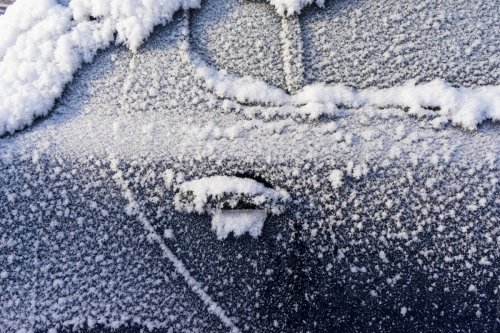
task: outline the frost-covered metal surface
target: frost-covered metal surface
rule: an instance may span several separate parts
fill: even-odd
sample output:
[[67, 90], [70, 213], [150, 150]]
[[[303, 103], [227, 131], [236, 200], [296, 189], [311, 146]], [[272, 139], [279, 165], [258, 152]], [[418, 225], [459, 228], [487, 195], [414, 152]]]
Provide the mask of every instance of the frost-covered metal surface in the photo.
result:
[[[334, 112], [311, 118], [293, 104], [276, 107], [239, 103], [234, 99], [220, 97], [197, 72], [199, 68], [186, 58], [185, 35], [186, 17], [177, 14], [173, 23], [157, 30], [137, 55], [117, 46], [100, 53], [94, 63], [83, 67], [49, 116], [26, 131], [0, 139], [0, 331], [88, 328], [139, 327], [187, 332], [307, 332], [395, 332], [496, 332], [499, 324], [499, 297], [498, 282], [500, 229], [499, 224], [499, 124], [486, 121], [473, 132], [454, 127], [430, 109], [426, 117], [417, 118], [396, 107], [381, 109], [369, 105], [350, 110], [341, 106]], [[282, 215], [268, 217], [258, 238], [245, 235], [219, 240], [211, 228], [211, 216], [183, 213], [175, 210], [175, 191], [180, 184], [210, 176], [252, 177], [291, 195]]]
[[409, 0], [370, 1], [360, 0], [341, 0], [339, 1], [326, 1], [325, 8], [319, 9], [305, 10], [301, 18], [305, 44], [306, 73], [308, 81], [323, 81], [347, 84], [358, 88], [375, 87], [390, 87], [411, 79], [420, 82], [428, 82], [436, 78], [440, 78], [459, 86], [498, 85], [500, 79], [499, 58], [500, 43], [498, 22], [500, 18], [500, 0], [472, 2], [465, 0], [424, 0], [416, 2]]
[[286, 87], [279, 35], [281, 28], [281, 18], [277, 16], [271, 6], [263, 2], [246, 0], [230, 1], [206, 0], [203, 4], [203, 9], [193, 12], [191, 23], [191, 36], [193, 48], [210, 64], [220, 69], [224, 69], [240, 75], [249, 75], [266, 81], [280, 87]]

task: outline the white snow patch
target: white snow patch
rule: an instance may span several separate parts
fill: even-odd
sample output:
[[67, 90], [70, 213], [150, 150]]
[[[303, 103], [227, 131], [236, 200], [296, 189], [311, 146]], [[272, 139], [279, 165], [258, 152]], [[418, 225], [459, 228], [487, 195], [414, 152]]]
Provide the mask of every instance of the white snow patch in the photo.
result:
[[171, 229], [165, 229], [163, 234], [166, 239], [172, 239], [176, 236], [174, 236], [174, 231]]
[[111, 19], [117, 35], [117, 42], [124, 43], [132, 50], [137, 50], [142, 43], [150, 34], [155, 26], [160, 24], [164, 24], [171, 20], [174, 14], [180, 9], [199, 8], [201, 0], [152, 0], [148, 1], [128, 0], [110, 0], [106, 1], [98, 0], [72, 0], [69, 5], [73, 12], [74, 18], [78, 21], [82, 21], [86, 20], [90, 17]]
[[[13, 45], [21, 34], [29, 30], [38, 23], [45, 18], [51, 8], [57, 5], [57, 0], [39, 0], [35, 1], [29, 0], [18, 0], [9, 6], [6, 14], [0, 17], [0, 31], [2, 32], [0, 35], [0, 60], [4, 56], [7, 49]], [[29, 7], [29, 11], [25, 9]]]
[[379, 257], [384, 263], [388, 263], [389, 261], [387, 257], [387, 255], [385, 251], [381, 250], [380, 252], [379, 250]]
[[471, 284], [470, 286], [469, 284], [468, 291], [471, 292], [477, 292], [477, 287], [475, 285]]
[[[383, 89], [372, 88], [358, 91], [341, 85], [332, 86], [321, 84], [316, 84], [305, 87], [292, 97], [292, 104], [325, 103], [331, 103], [352, 108], [357, 108], [367, 105], [385, 108], [386, 107], [397, 106], [409, 108], [409, 113], [419, 116], [442, 116], [456, 124], [470, 130], [474, 130], [482, 122], [489, 119], [496, 121], [500, 120], [500, 86], [485, 86], [474, 88], [456, 88], [442, 80], [438, 79], [418, 86], [413, 80], [401, 86]], [[428, 110], [431, 108], [437, 111]]]
[[[18, 0], [0, 19], [0, 132], [0, 136], [14, 132], [32, 123], [35, 118], [46, 115], [80, 66], [85, 62], [91, 62], [97, 51], [110, 45], [113, 41], [125, 44], [135, 52], [156, 26], [170, 21], [177, 10], [200, 7], [200, 0], [150, 0], [146, 1], [130, 0], [72, 0], [67, 7], [54, 0]], [[412, 81], [404, 85], [385, 89], [369, 89], [357, 91], [342, 85], [313, 84], [305, 87], [295, 95], [289, 95], [285, 91], [260, 80], [249, 77], [242, 77], [214, 69], [189, 52], [189, 43], [184, 41], [184, 60], [194, 64], [198, 76], [204, 79], [208, 88], [220, 97], [231, 98], [244, 103], [261, 103], [271, 106], [295, 105], [305, 107], [296, 109], [314, 118], [337, 111], [331, 105], [353, 108], [369, 105], [383, 108], [393, 106], [407, 108], [413, 115], [436, 117], [435, 126], [439, 127], [448, 121], [473, 131], [484, 120], [500, 121], [500, 86], [485, 86], [474, 88], [456, 88], [441, 80], [437, 80], [419, 85]], [[298, 14], [306, 6], [314, 3], [323, 7], [324, 0], [269, 0], [282, 15]]]
[[218, 97], [225, 98], [231, 98], [241, 103], [287, 104], [290, 100], [290, 96], [283, 90], [268, 84], [262, 80], [247, 76], [243, 77], [223, 71], [219, 71], [205, 63], [199, 56], [190, 53], [188, 42], [184, 42], [182, 46], [183, 50], [184, 62], [195, 66], [197, 76], [205, 81], [207, 88], [214, 92]]
[[216, 232], [218, 240], [225, 239], [232, 232], [234, 236], [238, 237], [248, 232], [253, 238], [257, 238], [261, 234], [263, 226], [267, 216], [267, 212], [264, 210], [219, 210], [213, 215], [211, 223], [212, 225], [212, 229]]
[[175, 182], [175, 175], [176, 177], [174, 170], [170, 169], [166, 169], [168, 170], [165, 170], [163, 174], [162, 174], [164, 182], [167, 188], [170, 189], [172, 188]]

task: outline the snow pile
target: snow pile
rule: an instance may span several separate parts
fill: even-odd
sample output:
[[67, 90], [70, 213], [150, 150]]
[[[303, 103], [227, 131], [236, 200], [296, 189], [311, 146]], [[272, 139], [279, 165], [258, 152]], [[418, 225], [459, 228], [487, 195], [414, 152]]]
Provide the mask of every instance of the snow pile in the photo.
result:
[[161, 0], [149, 1], [129, 0], [125, 1], [117, 0], [102, 1], [92, 0], [72, 0], [67, 8], [54, 0], [31, 1], [20, 0], [0, 18], [0, 29], [2, 33], [0, 40], [0, 134], [12, 133], [32, 123], [35, 117], [46, 115], [82, 63], [91, 61], [98, 50], [106, 47], [113, 41], [126, 44], [134, 52], [148, 36], [156, 25], [165, 23], [172, 18], [176, 10], [199, 7], [201, 0]]
[[86, 20], [90, 17], [111, 19], [117, 34], [117, 42], [126, 44], [130, 49], [135, 51], [149, 35], [156, 25], [163, 24], [171, 20], [173, 16], [178, 10], [182, 9], [199, 8], [201, 0], [151, 0], [147, 1], [135, 0], [72, 0], [69, 5], [73, 12], [74, 18], [78, 21]]
[[248, 232], [253, 238], [259, 237], [262, 231], [263, 226], [267, 216], [267, 212], [264, 210], [220, 210], [215, 213], [212, 218], [212, 228], [216, 233], [219, 240], [225, 239], [232, 232], [236, 238]]
[[242, 208], [261, 209], [267, 210], [271, 213], [277, 215], [281, 214], [284, 210], [284, 204], [289, 200], [289, 196], [286, 191], [279, 189], [277, 190], [269, 188], [258, 182], [252, 179], [226, 176], [214, 176], [186, 182], [182, 184], [178, 187], [178, 192], [175, 197], [175, 208], [180, 211], [191, 213], [195, 212], [200, 214], [207, 213], [214, 213], [222, 209], [238, 209]]
[[324, 7], [325, 0], [268, 0], [276, 9], [279, 15], [284, 16], [289, 16], [299, 14], [303, 8], [314, 3], [320, 7]]
[[98, 50], [108, 45], [112, 39], [114, 33], [110, 20], [92, 22], [86, 21], [75, 24], [72, 20], [71, 10], [54, 2], [53, 6], [45, 14], [45, 18], [17, 38], [15, 44], [8, 49], [0, 65], [0, 135], [13, 132], [32, 123], [35, 117], [45, 115], [52, 107], [56, 98], [60, 96], [65, 86], [70, 80], [83, 61], [90, 61]]

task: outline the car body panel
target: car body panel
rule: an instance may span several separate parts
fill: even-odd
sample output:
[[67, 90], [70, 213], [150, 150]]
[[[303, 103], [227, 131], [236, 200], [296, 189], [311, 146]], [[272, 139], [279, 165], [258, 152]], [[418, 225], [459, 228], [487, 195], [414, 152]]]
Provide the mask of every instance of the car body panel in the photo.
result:
[[[196, 66], [186, 62], [183, 53], [185, 15], [178, 15], [173, 22], [157, 30], [136, 55], [118, 46], [102, 52], [93, 63], [84, 66], [55, 107], [51, 116], [22, 132], [0, 139], [0, 190], [1, 262], [5, 262], [0, 283], [1, 326], [7, 331], [26, 330], [118, 328], [124, 331], [147, 328], [172, 331], [333, 332], [443, 332], [456, 331], [495, 332], [498, 328], [498, 251], [499, 233], [498, 156], [500, 140], [497, 123], [486, 122], [472, 133], [448, 123], [437, 126], [432, 116], [418, 118], [397, 107], [382, 109], [368, 106], [357, 109], [340, 108], [336, 114], [315, 119], [301, 115], [299, 106], [282, 106], [277, 116], [265, 117], [266, 105], [243, 104], [216, 96], [196, 74]], [[176, 186], [185, 181], [216, 175], [249, 177], [289, 192], [291, 199], [282, 215], [269, 216], [259, 239], [246, 235], [219, 240], [210, 227], [210, 216], [177, 212], [174, 202]], [[340, 184], [329, 179], [335, 169], [343, 174]], [[166, 172], [173, 172], [175, 179], [166, 181]]]

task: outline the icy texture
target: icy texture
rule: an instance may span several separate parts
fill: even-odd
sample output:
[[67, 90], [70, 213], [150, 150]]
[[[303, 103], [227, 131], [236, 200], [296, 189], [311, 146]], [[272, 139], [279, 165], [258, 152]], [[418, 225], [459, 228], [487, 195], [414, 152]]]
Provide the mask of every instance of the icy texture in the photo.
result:
[[214, 213], [211, 222], [212, 228], [216, 233], [219, 240], [227, 238], [230, 233], [233, 233], [236, 238], [248, 232], [254, 239], [261, 235], [262, 229], [267, 216], [267, 212], [263, 210], [221, 210]]
[[283, 204], [290, 198], [286, 191], [268, 188], [264, 185], [252, 179], [226, 176], [213, 176], [185, 182], [178, 187], [179, 192], [176, 196], [175, 201], [176, 208], [181, 211], [202, 213], [215, 212], [227, 205], [227, 208], [235, 208], [242, 203], [268, 209], [272, 214], [281, 214], [284, 209]]
[[32, 1], [20, 1], [0, 19], [0, 28], [4, 28], [0, 42], [0, 136], [11, 133], [32, 123], [36, 117], [46, 115], [53, 106], [55, 101], [61, 94], [66, 84], [72, 80], [73, 75], [83, 62], [90, 62], [98, 50], [106, 47], [113, 41], [116, 32], [116, 42], [125, 44], [135, 51], [146, 37], [152, 32], [154, 26], [171, 20], [176, 11], [199, 6], [200, 0], [161, 0], [146, 2], [131, 0], [125, 1], [117, 0], [109, 1], [75, 0], [70, 2], [69, 7], [58, 4], [56, 0], [50, 1], [44, 0], [32, 8]]
[[283, 89], [286, 85], [283, 70], [285, 64], [282, 59], [280, 42], [281, 18], [275, 14], [275, 9], [265, 2], [242, 0], [231, 0], [227, 1], [215, 0], [204, 0], [200, 9], [191, 11], [190, 34], [190, 43], [193, 51], [201, 55], [208, 64], [241, 76], [249, 76], [263, 80]]
[[[100, 331], [99, 327], [116, 328], [126, 325], [139, 325], [152, 329], [177, 327], [181, 331], [198, 331], [217, 332], [223, 330], [225, 325], [223, 312], [191, 276], [180, 260], [166, 250], [164, 240], [151, 238], [151, 232], [142, 227], [136, 216], [128, 214], [122, 191], [123, 182], [111, 178], [117, 174], [108, 162], [104, 171], [102, 162], [86, 164], [84, 172], [81, 163], [78, 172], [65, 163], [50, 162], [42, 156], [40, 162], [47, 167], [46, 172], [26, 166], [9, 167], [2, 158], [0, 175], [2, 204], [0, 208], [0, 302], [0, 331], [5, 332], [91, 328]], [[15, 189], [20, 181], [30, 185], [23, 194]], [[181, 291], [188, 286], [194, 291], [186, 293]], [[35, 221], [30, 218], [36, 215], [42, 217]], [[206, 316], [207, 312], [213, 314], [212, 318]], [[160, 253], [155, 247], [161, 246]]]
[[284, 64], [284, 71], [287, 84], [287, 88], [289, 92], [295, 92], [304, 85], [304, 66], [302, 58], [304, 52], [303, 49], [299, 19], [295, 16], [290, 18], [282, 19], [282, 29], [280, 33], [280, 37], [282, 44], [282, 56]]
[[[382, 88], [354, 89], [343, 84], [313, 83], [300, 89], [302, 85], [304, 72], [309, 72], [317, 67], [309, 68], [310, 61], [303, 62], [301, 56], [303, 50], [307, 59], [320, 59], [329, 52], [340, 53], [342, 48], [337, 45], [329, 45], [329, 50], [311, 54], [315, 49], [315, 36], [306, 35], [305, 49], [301, 39], [301, 25], [305, 26], [307, 34], [312, 26], [318, 25], [321, 32], [331, 21], [336, 22], [335, 15], [329, 20], [315, 20], [316, 16], [322, 18], [320, 9], [314, 17], [311, 13], [303, 18], [283, 18], [280, 35], [286, 87], [292, 95], [277, 87], [268, 83], [274, 81], [254, 72], [253, 64], [239, 63], [247, 69], [242, 73], [241, 68], [231, 71], [235, 66], [216, 60], [216, 64], [224, 70], [217, 70], [203, 61], [212, 59], [203, 50], [199, 57], [196, 53], [197, 48], [190, 48], [191, 38], [195, 45], [200, 41], [196, 36], [203, 35], [201, 27], [209, 26], [215, 31], [212, 38], [216, 41], [210, 44], [213, 52], [222, 52], [223, 59], [230, 59], [234, 56], [226, 52], [241, 51], [242, 46], [248, 48], [250, 59], [259, 60], [259, 54], [254, 55], [255, 49], [260, 50], [256, 33], [248, 36], [246, 30], [240, 27], [253, 16], [238, 20], [238, 24], [224, 19], [226, 11], [231, 13], [231, 21], [246, 13], [232, 1], [229, 1], [228, 9], [218, 11], [218, 15], [199, 14], [190, 18], [196, 28], [196, 34], [186, 34], [183, 52], [186, 63], [196, 66], [197, 76], [205, 81], [206, 86], [219, 97], [232, 99], [241, 103], [262, 104], [273, 106], [300, 106], [297, 110], [299, 115], [306, 114], [314, 119], [325, 114], [331, 116], [338, 113], [337, 107], [357, 108], [368, 105], [383, 108], [390, 106], [396, 106], [409, 110], [410, 115], [440, 117], [439, 123], [449, 122], [470, 130], [476, 129], [477, 125], [486, 120], [500, 120], [499, 90], [498, 81], [498, 65], [500, 61], [497, 55], [492, 55], [487, 62], [496, 67], [470, 75], [469, 80], [477, 80], [477, 84], [462, 88], [432, 76], [426, 80], [412, 80], [416, 75], [399, 76], [393, 75], [395, 86], [390, 88]], [[256, 46], [235, 45], [220, 37], [220, 31], [228, 28], [228, 24], [234, 25], [242, 38], [249, 42], [255, 42]], [[415, 59], [415, 65], [429, 63], [431, 56], [425, 53], [418, 53]], [[422, 42], [428, 48], [435, 47], [437, 52], [441, 52], [440, 44], [424, 38]], [[484, 86], [480, 85], [484, 75], [494, 75], [491, 85]], [[347, 69], [352, 73], [364, 68], [362, 64], [355, 64]], [[441, 64], [455, 64], [455, 58], [442, 59]], [[274, 110], [281, 115], [293, 113], [289, 107], [284, 110]], [[266, 36], [272, 35], [277, 26], [271, 24]], [[272, 51], [265, 54], [273, 57], [277, 46], [272, 43]], [[350, 75], [357, 79], [364, 78], [364, 82], [371, 81], [363, 75]], [[464, 66], [469, 63], [469, 58], [457, 59]], [[408, 9], [415, 7], [414, 3], [405, 3], [401, 5]], [[477, 65], [484, 65], [484, 56], [480, 56]], [[498, 49], [496, 40], [489, 49]], [[420, 29], [417, 25], [413, 34], [418, 35]], [[321, 73], [329, 73], [329, 68], [322, 68]], [[321, 81], [331, 81], [328, 77], [321, 76]], [[430, 4], [426, 3], [417, 7], [429, 8]], [[265, 111], [268, 116], [274, 111], [269, 109]], [[209, 2], [210, 9], [215, 6], [213, 2]], [[266, 68], [265, 64], [258, 63], [261, 68]], [[463, 19], [472, 21], [473, 17], [467, 17]], [[258, 74], [254, 77], [248, 77], [248, 74]], [[356, 16], [360, 21], [364, 21], [363, 17]], [[385, 68], [381, 68], [379, 72], [384, 73]], [[430, 17], [435, 13], [426, 12]], [[350, 45], [348, 41], [344, 41], [344, 45]], [[329, 8], [328, 15], [333, 15]], [[352, 82], [349, 77], [345, 82]], [[481, 11], [487, 10], [481, 6]], [[488, 39], [492, 33], [488, 33]]]
[[[158, 233], [153, 225], [141, 209], [140, 205], [134, 196], [134, 194], [129, 187], [129, 182], [124, 177], [123, 173], [119, 168], [119, 161], [115, 159], [111, 159], [110, 167], [114, 173], [113, 178], [121, 189], [123, 196], [128, 202], [125, 210], [128, 216], [136, 216], [139, 223], [141, 223], [144, 229], [148, 234], [148, 239], [158, 244], [166, 258], [171, 262], [175, 269], [184, 279], [193, 292], [202, 300], [209, 312], [215, 314], [221, 321], [226, 326], [231, 329], [231, 333], [239, 333], [240, 331], [234, 324], [230, 318], [226, 315], [224, 310], [213, 300], [211, 296], [207, 294], [200, 283], [191, 274], [185, 265], [165, 243], [162, 238]], [[256, 221], [247, 221], [246, 225], [242, 225], [240, 229], [232, 229], [237, 233], [245, 226], [253, 235], [255, 227], [247, 224], [252, 223], [254, 224], [259, 223]], [[219, 224], [225, 223], [220, 220]]]
[[476, 129], [479, 124], [486, 120], [500, 121], [500, 86], [488, 86], [473, 88], [456, 88], [441, 80], [437, 80], [417, 86], [413, 80], [404, 85], [383, 89], [372, 88], [358, 91], [343, 85], [334, 85], [316, 84], [307, 86], [298, 91], [296, 95], [289, 95], [284, 91], [257, 79], [248, 78], [219, 72], [204, 63], [194, 56], [191, 61], [197, 68], [197, 75], [204, 80], [208, 88], [213, 90], [220, 97], [231, 98], [243, 103], [258, 103], [278, 106], [290, 104], [298, 106], [305, 105], [306, 109], [301, 109], [302, 113], [310, 114], [313, 119], [323, 115], [335, 115], [338, 106], [357, 108], [368, 105], [382, 108], [390, 106], [397, 106], [409, 109], [410, 113], [420, 116], [425, 115], [438, 115], [458, 126], [471, 130]]
[[357, 89], [363, 89], [371, 87], [388, 88], [413, 79], [420, 84], [440, 78], [456, 86], [470, 87], [500, 84], [500, 43], [498, 22], [500, 21], [500, 0], [481, 0], [472, 2], [468, 0], [387, 0], [383, 1], [361, 0], [336, 0], [325, 2], [325, 7], [320, 9], [312, 7], [306, 9], [300, 17], [303, 38], [306, 78], [309, 83], [320, 82], [348, 85]]

